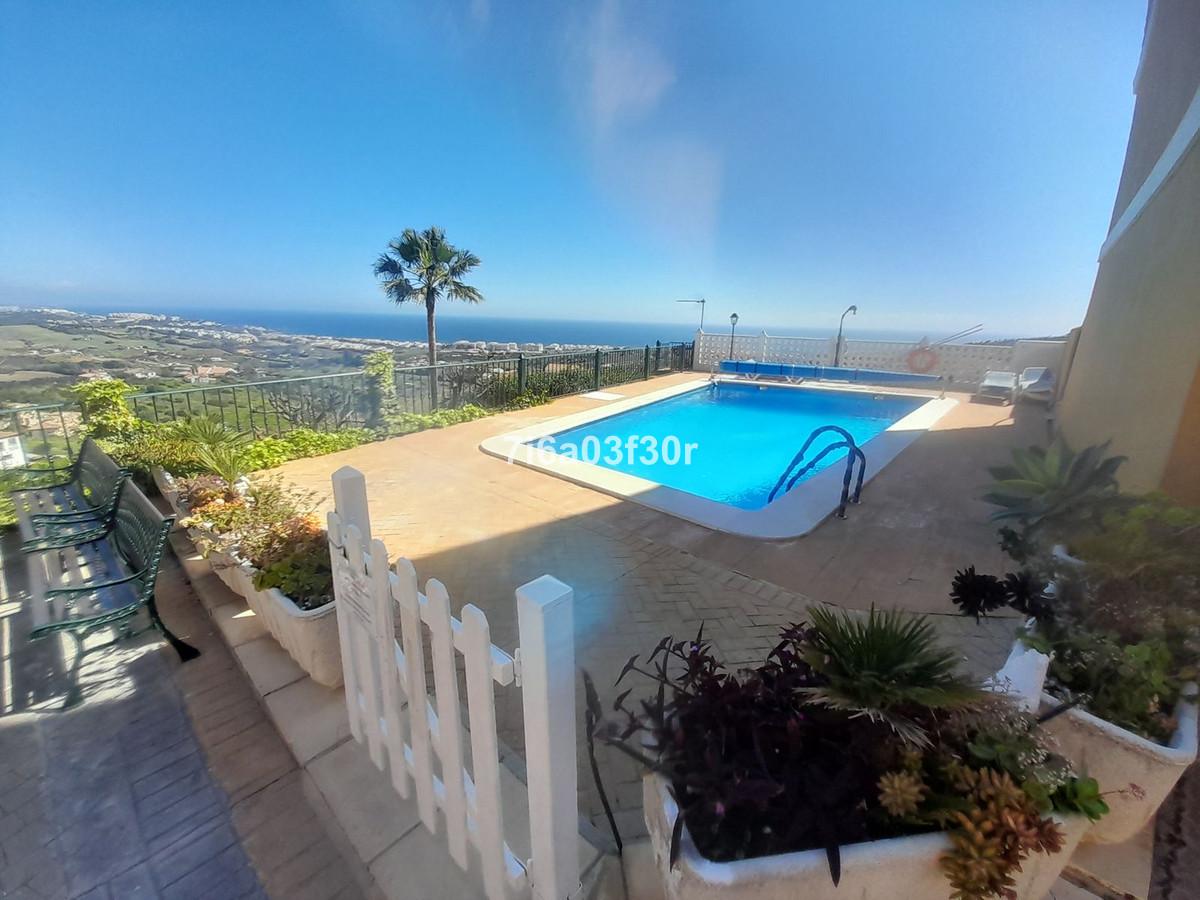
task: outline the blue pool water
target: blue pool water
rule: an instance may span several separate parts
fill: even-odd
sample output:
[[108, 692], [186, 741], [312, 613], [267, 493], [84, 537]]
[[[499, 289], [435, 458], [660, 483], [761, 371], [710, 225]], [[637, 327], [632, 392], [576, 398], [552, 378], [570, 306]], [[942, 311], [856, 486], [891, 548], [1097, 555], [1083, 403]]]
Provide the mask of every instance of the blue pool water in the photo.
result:
[[[864, 449], [871, 473], [870, 439], [925, 403], [926, 399], [840, 391], [776, 388], [739, 384], [712, 385], [555, 434], [541, 444], [545, 449], [633, 475], [686, 492], [743, 509], [761, 509], [782, 472], [814, 429], [828, 424], [844, 427]], [[844, 464], [845, 452], [830, 453], [804, 480], [827, 466]], [[817, 439], [806, 458], [812, 458], [825, 446], [840, 439], [829, 432]], [[654, 438], [659, 459], [648, 452], [648, 442], [636, 443], [631, 454], [626, 449], [630, 438]], [[686, 445], [694, 445], [687, 464]]]

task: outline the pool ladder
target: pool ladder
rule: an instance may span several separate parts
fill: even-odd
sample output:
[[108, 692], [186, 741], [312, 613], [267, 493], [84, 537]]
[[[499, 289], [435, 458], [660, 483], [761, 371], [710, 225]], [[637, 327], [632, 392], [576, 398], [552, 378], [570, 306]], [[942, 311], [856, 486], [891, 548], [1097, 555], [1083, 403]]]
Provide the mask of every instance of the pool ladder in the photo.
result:
[[[843, 448], [847, 449], [846, 464], [839, 506], [837, 514], [839, 518], [845, 518], [847, 502], [859, 503], [865, 474], [866, 459], [864, 454], [848, 431], [836, 425], [825, 425], [814, 430], [783, 472], [768, 497], [768, 504], [779, 495], [788, 493], [800, 479], [829, 454]], [[826, 432], [836, 432], [842, 439], [826, 446], [808, 463], [796, 470], [815, 440]], [[854, 493], [850, 497], [850, 486], [854, 476], [855, 461], [859, 464]]]

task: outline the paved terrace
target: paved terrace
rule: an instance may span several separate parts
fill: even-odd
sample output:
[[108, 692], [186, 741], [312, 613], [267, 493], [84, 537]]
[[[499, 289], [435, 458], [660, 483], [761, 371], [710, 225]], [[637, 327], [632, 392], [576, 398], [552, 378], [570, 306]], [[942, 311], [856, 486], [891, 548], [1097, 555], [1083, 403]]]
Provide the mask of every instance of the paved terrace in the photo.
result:
[[[280, 472], [293, 483], [316, 491], [328, 506], [332, 471], [348, 464], [366, 474], [374, 532], [394, 555], [412, 559], [420, 579], [437, 578], [447, 585], [456, 611], [468, 601], [486, 610], [497, 645], [512, 648], [517, 641], [513, 588], [547, 572], [575, 588], [577, 659], [605, 690], [631, 653], [649, 651], [662, 635], [692, 636], [701, 624], [728, 663], [760, 661], [774, 644], [780, 626], [803, 618], [806, 607], [817, 601], [865, 610], [871, 606], [934, 614], [939, 628], [980, 674], [996, 670], [1008, 652], [1014, 620], [994, 621], [980, 625], [956, 615], [946, 596], [955, 569], [973, 563], [986, 572], [1004, 565], [985, 506], [977, 497], [989, 465], [1004, 461], [1011, 447], [1035, 443], [1045, 431], [1044, 410], [1018, 410], [963, 401], [865, 487], [862, 505], [850, 508], [847, 520], [830, 519], [804, 538], [773, 542], [730, 536], [485, 454], [477, 448], [484, 438], [604, 403], [579, 396], [446, 429], [428, 431], [286, 465]], [[639, 785], [633, 764], [608, 751], [601, 761], [624, 835], [642, 834]], [[516, 750], [522, 749], [519, 705], [503, 693], [499, 696], [502, 737]], [[588, 768], [581, 749], [581, 807], [605, 830]], [[629, 397], [698, 377], [688, 373], [615, 388], [613, 392]]]
[[61, 710], [73, 642], [67, 638], [25, 642], [30, 620], [23, 598], [25, 567], [15, 531], [0, 538], [0, 897], [29, 900], [166, 900], [262, 898], [297, 900], [353, 900], [369, 895], [370, 881], [355, 870], [325, 833], [322, 810], [307, 799], [294, 758], [269, 720], [172, 555], [167, 554], [156, 586], [160, 610], [178, 634], [203, 652], [185, 667], [155, 632], [86, 657], [80, 674], [83, 702], [66, 711]]

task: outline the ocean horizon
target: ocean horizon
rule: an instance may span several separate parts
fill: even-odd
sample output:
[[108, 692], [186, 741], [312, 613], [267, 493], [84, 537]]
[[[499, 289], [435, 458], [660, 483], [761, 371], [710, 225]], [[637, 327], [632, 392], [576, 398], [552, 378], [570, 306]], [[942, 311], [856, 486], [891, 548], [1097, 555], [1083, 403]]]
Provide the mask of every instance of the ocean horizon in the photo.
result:
[[[195, 321], [210, 321], [233, 327], [261, 327], [285, 333], [330, 337], [425, 341], [425, 316], [419, 311], [369, 312], [181, 307], [166, 309], [135, 304], [59, 304], [54, 305], [73, 311], [92, 314], [134, 312], [172, 315]], [[437, 315], [438, 343], [450, 343], [459, 340], [552, 344], [572, 344], [630, 346], [693, 340], [698, 323], [626, 322], [461, 315], [450, 313]], [[880, 340], [918, 340], [926, 336], [933, 342], [950, 336], [950, 331], [855, 328], [849, 319], [844, 334], [849, 339]], [[738, 334], [756, 334], [765, 330], [771, 335], [824, 338], [835, 336], [836, 327], [824, 329], [800, 326], [756, 325], [743, 319], [738, 323]], [[980, 341], [1011, 338], [1015, 335], [983, 331], [965, 340]], [[709, 317], [705, 331], [728, 334], [728, 321], [715, 323]]]

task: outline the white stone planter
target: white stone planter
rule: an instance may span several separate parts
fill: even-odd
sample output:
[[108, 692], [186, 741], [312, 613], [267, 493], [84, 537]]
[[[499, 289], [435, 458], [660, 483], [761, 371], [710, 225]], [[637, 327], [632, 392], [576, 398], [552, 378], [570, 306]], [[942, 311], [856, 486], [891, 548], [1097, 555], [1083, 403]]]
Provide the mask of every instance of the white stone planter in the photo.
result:
[[179, 489], [172, 475], [160, 466], [152, 466], [151, 471], [152, 478], [157, 488], [177, 517], [187, 516], [186, 506], [180, 495]]
[[[1194, 702], [1180, 701], [1175, 712], [1178, 726], [1170, 742], [1165, 746], [1140, 736], [1078, 708], [1073, 708], [1049, 721], [1043, 726], [1057, 741], [1058, 751], [1072, 763], [1079, 774], [1096, 778], [1111, 812], [1095, 824], [1085, 839], [1090, 842], [1117, 843], [1131, 839], [1150, 821], [1184, 772], [1197, 757], [1197, 708]], [[1041, 700], [1043, 710], [1055, 707], [1059, 702], [1046, 693]], [[1130, 788], [1131, 784], [1140, 789], [1136, 794]]]
[[245, 597], [249, 606], [264, 623], [273, 637], [316, 682], [329, 687], [341, 686], [343, 679], [343, 672], [335, 603], [331, 602], [315, 610], [302, 610], [289, 598], [277, 589], [259, 590], [252, 583], [258, 571], [248, 564], [242, 563], [230, 571], [237, 585], [246, 590]]
[[[938, 862], [951, 844], [942, 832], [852, 845], [841, 847], [841, 878], [837, 887], [832, 883], [824, 850], [812, 850], [724, 863], [711, 861], [701, 856], [684, 827], [678, 859], [673, 869], [669, 864], [670, 835], [678, 811], [663, 779], [651, 774], [643, 782], [644, 810], [656, 864], [663, 882], [666, 900], [883, 900], [948, 900], [952, 890]], [[1058, 820], [1066, 836], [1063, 849], [1055, 855], [1033, 853], [1015, 875], [1017, 896], [1032, 900], [1046, 896], [1090, 824], [1082, 815]]]
[[[1094, 824], [1085, 838], [1085, 842], [1118, 843], [1131, 839], [1151, 820], [1185, 770], [1197, 757], [1197, 707], [1193, 702], [1180, 701], [1176, 710], [1177, 728], [1170, 742], [1163, 745], [1142, 737], [1077, 707], [1070, 709], [1046, 722], [1043, 727], [1053, 738], [1058, 752], [1070, 761], [1078, 774], [1096, 779], [1110, 808], [1110, 813]], [[1050, 661], [1048, 656], [1027, 648], [1018, 640], [997, 680], [1014, 671], [1011, 688], [1023, 705], [1033, 689], [1040, 695], [1040, 711], [1046, 713], [1061, 702], [1041, 690], [1047, 666], [1033, 666], [1032, 660]], [[1195, 693], [1196, 686], [1191, 684], [1184, 688], [1189, 695]], [[1040, 672], [1024, 671], [1036, 667]]]

